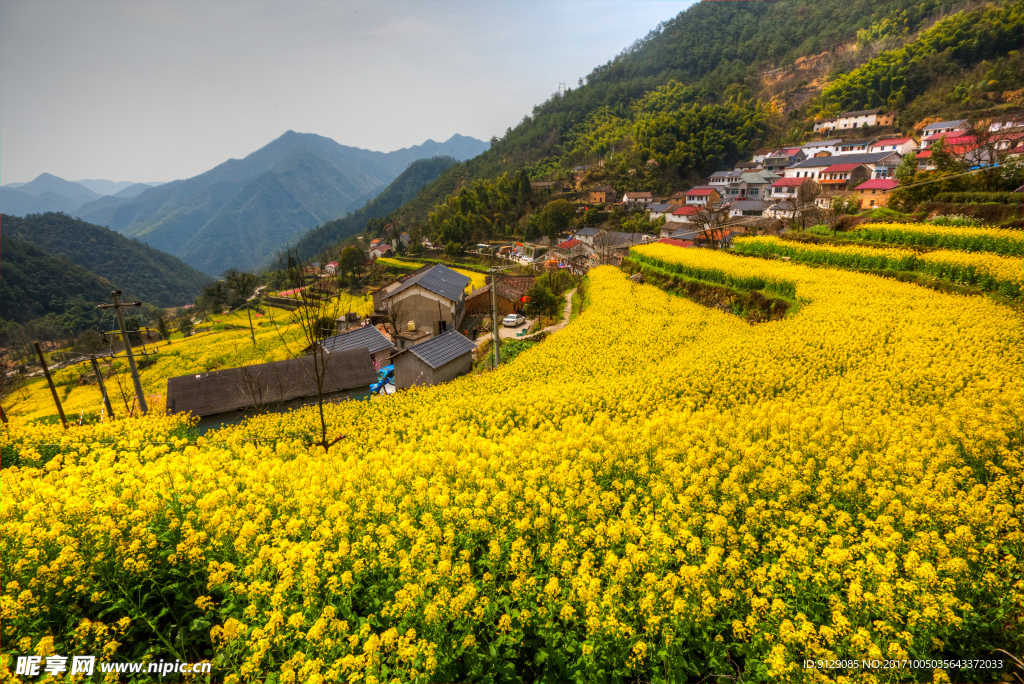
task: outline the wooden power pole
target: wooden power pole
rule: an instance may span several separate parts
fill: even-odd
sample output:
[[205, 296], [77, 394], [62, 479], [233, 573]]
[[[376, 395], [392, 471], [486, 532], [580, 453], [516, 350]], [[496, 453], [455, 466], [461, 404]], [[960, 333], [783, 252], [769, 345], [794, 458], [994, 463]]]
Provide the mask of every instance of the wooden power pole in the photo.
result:
[[114, 290], [111, 294], [114, 304], [102, 304], [97, 308], [114, 308], [124, 343], [128, 363], [133, 380], [137, 400], [141, 413], [146, 414], [148, 410], [138, 371], [136, 366], [128, 333], [121, 310], [122, 307], [131, 306], [141, 306], [141, 301], [136, 301], [132, 303], [120, 303], [118, 297], [123, 293], [119, 290]]
[[91, 360], [91, 364], [97, 379], [98, 385], [101, 392], [104, 405], [107, 414], [109, 418], [114, 418], [114, 415], [111, 403], [106, 392], [102, 374], [98, 365], [95, 356]]
[[500, 362], [500, 334], [496, 293], [497, 269], [491, 269], [492, 273], [491, 278], [491, 295], [493, 338], [494, 348], [494, 367], [497, 368]]
[[40, 361], [44, 375], [47, 381], [64, 428], [67, 429], [68, 425], [58, 394], [49, 371], [41, 348], [38, 342], [33, 342]]

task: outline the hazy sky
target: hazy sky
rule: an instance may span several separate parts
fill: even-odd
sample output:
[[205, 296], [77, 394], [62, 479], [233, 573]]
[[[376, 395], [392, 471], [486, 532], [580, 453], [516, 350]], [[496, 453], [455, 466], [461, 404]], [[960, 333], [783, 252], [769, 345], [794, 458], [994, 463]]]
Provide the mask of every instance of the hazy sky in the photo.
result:
[[150, 182], [190, 177], [230, 158], [241, 158], [290, 129], [324, 135], [346, 145], [388, 151], [459, 133], [486, 140], [514, 125], [565, 82], [570, 86], [662, 22], [688, 7], [694, 0], [667, 1], [481, 0], [470, 2], [432, 0], [301, 2], [164, 2], [22, 1], [0, 0], [0, 183], [29, 181], [44, 170], [70, 180], [97, 178]]

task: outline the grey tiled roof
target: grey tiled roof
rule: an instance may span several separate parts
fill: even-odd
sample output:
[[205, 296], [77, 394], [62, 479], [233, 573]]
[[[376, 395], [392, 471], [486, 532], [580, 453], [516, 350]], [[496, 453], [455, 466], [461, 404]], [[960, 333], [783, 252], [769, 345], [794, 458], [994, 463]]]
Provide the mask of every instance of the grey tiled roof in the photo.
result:
[[870, 164], [875, 163], [892, 155], [900, 156], [892, 150], [872, 153], [835, 155], [831, 157], [814, 157], [794, 164], [788, 167], [791, 169], [807, 168], [825, 166], [830, 166], [834, 164]]
[[967, 123], [967, 120], [953, 120], [949, 121], [942, 121], [927, 125], [922, 129], [926, 133], [931, 131], [949, 128], [958, 128]]
[[761, 200], [739, 200], [732, 203], [729, 208], [734, 210], [749, 211], [758, 210], [762, 211], [768, 207], [767, 203]]
[[847, 140], [844, 140], [841, 147], [859, 145], [866, 145], [874, 142], [879, 139], [876, 137], [865, 137], [861, 138]]
[[[317, 395], [318, 391], [311, 357], [300, 358], [169, 378], [167, 382], [167, 409], [169, 413], [190, 412], [200, 417], [231, 411], [274, 404]], [[332, 354], [328, 359], [321, 391], [331, 393], [359, 387], [366, 387], [375, 381], [377, 375], [367, 348], [358, 348]]]
[[661, 203], [652, 203], [647, 206], [648, 211], [653, 212], [662, 212], [667, 211], [670, 207], [678, 205], [672, 205]]
[[595, 235], [603, 229], [592, 227], [585, 227], [575, 231], [574, 235], [577, 237], [587, 237]]
[[845, 118], [862, 116], [866, 116], [872, 114], [878, 114], [884, 110], [877, 108], [876, 109], [860, 110], [845, 112], [839, 115], [839, 118]]
[[456, 331], [448, 331], [434, 338], [408, 349], [412, 353], [432, 368], [436, 369], [474, 350], [476, 346], [472, 341]]
[[324, 339], [321, 344], [327, 353], [365, 347], [373, 354], [388, 348], [394, 348], [394, 346], [375, 326], [367, 325]]
[[703, 228], [687, 228], [678, 230], [670, 235], [669, 237], [673, 239], [691, 240], [705, 231]]
[[453, 301], [457, 301], [464, 292], [471, 279], [443, 265], [438, 264], [426, 271], [407, 280], [385, 297], [390, 298], [412, 286], [417, 285]]

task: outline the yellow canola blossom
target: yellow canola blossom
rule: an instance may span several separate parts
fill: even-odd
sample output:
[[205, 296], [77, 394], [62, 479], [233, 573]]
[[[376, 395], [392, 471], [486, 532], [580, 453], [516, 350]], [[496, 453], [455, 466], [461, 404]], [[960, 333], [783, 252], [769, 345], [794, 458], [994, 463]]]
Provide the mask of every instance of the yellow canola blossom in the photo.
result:
[[[993, 643], [1018, 644], [1023, 637], [1021, 428], [1024, 327], [1018, 314], [985, 298], [952, 296], [874, 276], [656, 244], [639, 249], [650, 258], [792, 284], [803, 307], [791, 318], [754, 326], [599, 268], [590, 273], [590, 306], [567, 327], [498, 370], [379, 399], [329, 406], [330, 433], [346, 436], [326, 454], [298, 439], [252, 440], [315, 429], [315, 410], [266, 415], [164, 452], [96, 444], [45, 468], [7, 467], [0, 474], [0, 549], [3, 559], [2, 640], [29, 653], [49, 638], [56, 653], [106, 646], [123, 658], [150, 649], [195, 661], [212, 648], [219, 681], [243, 682], [275, 676], [281, 682], [471, 681], [518, 676], [543, 681], [636, 680], [676, 682], [712, 675], [736, 676], [731, 662], [743, 662], [745, 681], [826, 681], [843, 673], [802, 669], [804, 659], [938, 658], [951, 643], [975, 656]], [[6, 454], [30, 441], [35, 429], [14, 417], [2, 444]], [[162, 430], [156, 417], [118, 423], [127, 434]], [[857, 671], [857, 681], [893, 681], [914, 674]]]
[[987, 252], [1007, 256], [1024, 257], [1024, 234], [1021, 230], [1000, 229], [992, 227], [963, 227], [943, 226], [920, 223], [867, 223], [856, 227], [851, 232], [852, 236], [871, 241], [911, 246], [935, 247], [972, 252]]
[[[168, 378], [187, 374], [286, 359], [305, 346], [298, 326], [290, 322], [289, 312], [267, 307], [263, 316], [253, 314], [254, 346], [245, 311], [210, 317], [210, 326], [187, 338], [147, 345], [147, 350], [158, 352], [141, 365], [140, 373], [148, 404], [157, 409], [162, 408]], [[104, 415], [101, 396], [89, 363], [84, 363], [51, 372], [66, 414], [70, 420], [77, 420], [81, 413]], [[31, 419], [57, 414], [48, 385], [44, 378], [36, 378], [4, 399], [4, 411], [11, 415]], [[104, 364], [105, 385], [116, 416], [123, 417], [133, 409], [134, 390], [125, 359], [115, 361], [116, 373], [108, 376], [110, 369]]]
[[909, 271], [919, 271], [954, 283], [978, 287], [987, 291], [996, 291], [1010, 298], [1019, 298], [1024, 287], [1024, 261], [1018, 257], [1001, 257], [991, 253], [942, 250], [922, 252], [891, 247], [873, 247], [857, 245], [807, 244], [784, 240], [774, 236], [740, 237], [734, 241], [734, 250], [742, 254], [760, 256], [786, 256], [807, 263], [830, 265], [843, 268]]
[[[470, 278], [471, 282], [467, 288], [467, 292], [484, 286], [487, 282], [487, 276], [482, 273], [465, 269], [450, 267], [453, 270]], [[425, 262], [408, 261], [385, 257], [382, 257], [375, 260], [379, 263], [384, 265], [407, 269], [415, 269], [424, 266]]]

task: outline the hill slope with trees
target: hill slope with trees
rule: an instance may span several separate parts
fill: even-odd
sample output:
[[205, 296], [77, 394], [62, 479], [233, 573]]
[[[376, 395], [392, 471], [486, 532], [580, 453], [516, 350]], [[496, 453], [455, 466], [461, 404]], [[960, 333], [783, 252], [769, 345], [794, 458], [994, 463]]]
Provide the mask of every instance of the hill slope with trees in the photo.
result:
[[328, 222], [304, 234], [296, 246], [299, 258], [308, 259], [317, 255], [327, 248], [347, 238], [361, 233], [369, 220], [385, 217], [392, 212], [415, 197], [423, 187], [434, 180], [442, 173], [456, 163], [456, 159], [448, 155], [413, 161], [386, 189], [363, 207], [340, 219]]
[[[179, 306], [193, 302], [211, 279], [176, 257], [102, 227], [59, 213], [32, 214], [24, 218], [5, 215], [1, 216], [4, 234], [28, 242], [53, 257], [65, 259], [112, 283], [118, 288], [154, 305], [162, 307]], [[8, 255], [4, 253], [4, 269], [8, 264]]]
[[[488, 237], [493, 216], [481, 221], [477, 210], [493, 211], [488, 199], [457, 219], [448, 200], [479, 182], [498, 183], [501, 175], [525, 171], [532, 180], [567, 179], [588, 184], [611, 182], [619, 190], [676, 191], [703, 182], [707, 174], [741, 160], [757, 147], [804, 142], [815, 121], [839, 110], [871, 106], [907, 107], [897, 126], [908, 130], [923, 116], [952, 116], [966, 107], [992, 106], [976, 94], [993, 86], [1011, 92], [1024, 86], [1019, 57], [1011, 51], [1023, 28], [1020, 1], [950, 3], [939, 0], [782, 0], [768, 3], [700, 2], [664, 23], [563, 93], [537, 106], [481, 156], [453, 166], [392, 215], [405, 228], [416, 226], [435, 233], [459, 223], [463, 243]], [[813, 85], [795, 80], [780, 92], [772, 86], [771, 72], [796, 73], [808, 62], [825, 65]], [[531, 223], [523, 216], [501, 217], [518, 225], [518, 234]], [[583, 175], [572, 171], [579, 166], [589, 167]], [[445, 221], [430, 220], [440, 212]]]
[[108, 300], [113, 284], [69, 260], [48, 254], [37, 247], [8, 233], [6, 215], [3, 220], [5, 229], [0, 236], [0, 250], [3, 256], [3, 266], [0, 270], [0, 328], [6, 320], [21, 324], [50, 315], [54, 316], [59, 327], [69, 333], [77, 332], [87, 326], [95, 324], [100, 318], [100, 310], [96, 309], [97, 304]]

